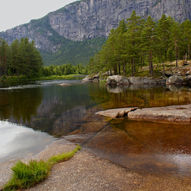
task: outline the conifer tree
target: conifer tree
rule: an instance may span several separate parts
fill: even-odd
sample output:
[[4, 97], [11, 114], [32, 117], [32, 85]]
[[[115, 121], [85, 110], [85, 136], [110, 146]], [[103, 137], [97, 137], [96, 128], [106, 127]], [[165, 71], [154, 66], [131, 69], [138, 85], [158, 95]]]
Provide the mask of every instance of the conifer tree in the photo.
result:
[[126, 35], [128, 46], [128, 51], [127, 49], [130, 58], [131, 66], [131, 72], [132, 76], [134, 76], [136, 68], [136, 62], [139, 62], [140, 55], [140, 51], [141, 43], [140, 45], [141, 39], [141, 33], [143, 26], [143, 19], [141, 17], [137, 16], [135, 11], [133, 11], [131, 16], [128, 20], [127, 18], [127, 30]]
[[181, 32], [179, 23], [178, 23], [174, 21], [173, 21], [171, 25], [170, 32], [170, 41], [169, 45], [170, 45], [169, 49], [173, 50], [175, 56], [176, 62], [176, 67], [178, 67], [179, 49], [180, 51], [182, 41], [181, 36]]
[[157, 45], [157, 38], [156, 27], [156, 23], [152, 20], [153, 19], [149, 16], [144, 26], [142, 33], [142, 49], [148, 56], [149, 67], [150, 75], [153, 75], [153, 57], [156, 51]]
[[187, 20], [183, 22], [180, 27], [181, 27], [182, 37], [183, 44], [185, 48], [184, 54], [186, 55], [186, 60], [191, 58], [191, 21], [189, 20]]

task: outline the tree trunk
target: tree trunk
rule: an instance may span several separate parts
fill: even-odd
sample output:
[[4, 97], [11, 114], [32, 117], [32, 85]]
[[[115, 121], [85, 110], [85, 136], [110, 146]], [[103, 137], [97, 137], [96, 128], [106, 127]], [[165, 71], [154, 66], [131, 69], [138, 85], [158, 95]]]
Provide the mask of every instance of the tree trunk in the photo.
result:
[[131, 67], [132, 71], [132, 76], [134, 76], [135, 72], [135, 67], [134, 58], [132, 58], [131, 65], [132, 69]]
[[114, 68], [114, 75], [117, 75], [117, 65], [115, 65]]
[[119, 63], [118, 65], [118, 70], [119, 76], [121, 73], [121, 68]]
[[163, 70], [163, 76], [165, 76], [165, 66], [164, 62], [161, 62], [161, 63]]
[[176, 69], [178, 66], [178, 48], [176, 46]]
[[187, 58], [189, 61], [190, 57], [190, 44], [188, 44], [188, 54]]
[[126, 64], [123, 64], [123, 75], [126, 75]]
[[152, 51], [150, 51], [149, 54], [149, 67], [150, 75], [153, 76], [153, 69], [152, 56]]

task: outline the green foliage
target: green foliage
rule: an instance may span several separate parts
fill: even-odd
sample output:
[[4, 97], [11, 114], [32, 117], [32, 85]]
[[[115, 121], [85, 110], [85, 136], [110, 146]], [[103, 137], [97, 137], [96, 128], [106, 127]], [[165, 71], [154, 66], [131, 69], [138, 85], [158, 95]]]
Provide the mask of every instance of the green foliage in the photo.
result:
[[105, 41], [105, 38], [98, 38], [80, 41], [73, 41], [58, 37], [55, 37], [55, 35], [54, 35], [54, 39], [52, 35], [51, 39], [52, 37], [53, 39], [51, 40], [55, 43], [59, 38], [59, 43], [63, 45], [59, 48], [59, 50], [53, 53], [47, 52], [41, 50], [41, 54], [43, 58], [43, 61], [45, 65], [59, 65], [68, 64], [76, 65], [80, 64], [87, 65], [90, 58], [100, 50]]
[[0, 41], [0, 77], [4, 75], [7, 76], [18, 76], [23, 75], [27, 77], [28, 78], [36, 76], [38, 76], [42, 67], [42, 60], [40, 54], [36, 48], [35, 47], [34, 41], [30, 42], [27, 38], [23, 39], [19, 40], [21, 41], [15, 40], [10, 46], [3, 40]]
[[76, 66], [69, 64], [63, 64], [65, 65], [57, 66], [52, 65], [50, 66], [46, 66], [42, 68], [41, 74], [44, 76], [56, 75], [61, 76], [61, 75], [78, 74], [86, 74], [87, 72], [86, 67], [80, 64], [76, 65]]
[[34, 80], [80, 80], [84, 78], [84, 75], [74, 74], [70, 74], [68, 75], [57, 75], [43, 76], [37, 78]]
[[32, 161], [28, 164], [24, 164], [24, 163], [20, 161], [16, 163], [16, 164], [12, 169], [13, 173], [13, 177], [12, 178], [7, 184], [4, 188], [5, 191], [21, 189], [25, 188], [29, 188], [42, 181], [47, 177], [50, 169], [50, 167], [47, 162], [42, 161], [38, 162], [36, 161]]
[[29, 188], [46, 179], [51, 169], [54, 164], [62, 162], [68, 160], [73, 157], [75, 153], [79, 151], [82, 148], [78, 145], [73, 151], [66, 153], [61, 154], [56, 156], [51, 157], [47, 162], [42, 161], [36, 162], [38, 161], [30, 161], [29, 164], [26, 164], [20, 161], [16, 163], [16, 165], [12, 168], [13, 174], [13, 175], [9, 182], [4, 186], [3, 191], [12, 191], [20, 189], [25, 189]]
[[150, 17], [144, 19], [136, 15], [135, 11], [133, 11], [131, 17], [125, 21], [123, 19], [117, 28], [110, 31], [110, 35], [100, 51], [90, 59], [88, 66], [88, 73], [95, 73], [109, 71], [114, 74], [119, 74], [130, 75], [134, 76], [144, 66], [149, 65], [149, 73], [152, 77], [154, 74], [154, 70], [153, 63], [162, 63], [164, 72], [165, 68], [164, 62], [174, 60], [176, 60], [176, 65], [178, 68], [178, 59], [184, 59], [186, 60], [191, 58], [191, 21], [185, 21], [180, 24], [170, 17], [163, 15], [160, 20], [156, 22]]

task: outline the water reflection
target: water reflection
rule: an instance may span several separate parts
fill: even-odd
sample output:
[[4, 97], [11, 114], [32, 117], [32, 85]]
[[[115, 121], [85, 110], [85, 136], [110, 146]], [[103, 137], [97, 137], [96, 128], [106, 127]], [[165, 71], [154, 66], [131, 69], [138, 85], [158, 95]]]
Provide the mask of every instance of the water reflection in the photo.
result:
[[22, 157], [30, 153], [35, 153], [40, 151], [54, 140], [54, 138], [44, 133], [34, 131], [34, 130], [5, 121], [0, 121], [0, 162], [4, 161], [8, 159], [17, 159]]
[[101, 106], [105, 109], [113, 108], [128, 107], [134, 106], [139, 107], [154, 107], [159, 106], [176, 105], [187, 104], [191, 103], [191, 93], [190, 89], [180, 88], [182, 89], [177, 89], [177, 91], [172, 91], [167, 87], [156, 87], [152, 88], [147, 86], [143, 87], [131, 86], [127, 88], [119, 88], [121, 87], [111, 88], [107, 87], [107, 89], [103, 86], [99, 86], [99, 92], [98, 89], [94, 87], [99, 85], [95, 85], [90, 87], [90, 94], [93, 100], [97, 102], [97, 103], [101, 103], [103, 104]]
[[31, 119], [31, 117], [37, 114], [37, 110], [41, 103], [43, 95], [42, 94], [42, 90], [39, 88], [35, 88], [31, 89], [20, 89], [14, 90], [0, 91], [0, 118], [1, 120], [8, 119], [14, 119], [15, 122], [20, 123], [26, 123], [26, 122], [30, 123]]

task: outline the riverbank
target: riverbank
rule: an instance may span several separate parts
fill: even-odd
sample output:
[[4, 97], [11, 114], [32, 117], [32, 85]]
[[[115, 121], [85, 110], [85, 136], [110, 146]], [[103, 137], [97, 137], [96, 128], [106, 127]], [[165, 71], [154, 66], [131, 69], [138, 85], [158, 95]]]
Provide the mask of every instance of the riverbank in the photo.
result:
[[165, 67], [160, 67], [163, 65], [155, 64], [154, 65], [154, 70], [153, 75], [149, 75], [149, 67], [147, 66], [142, 67], [141, 69], [134, 74], [134, 76], [126, 75], [122, 73], [115, 75], [109, 71], [107, 72], [101, 72], [87, 76], [82, 80], [85, 82], [98, 82], [104, 84], [113, 88], [116, 87], [128, 87], [132, 85], [135, 86], [140, 86], [144, 85], [151, 86], [163, 86], [167, 85], [184, 86], [191, 87], [191, 61], [187, 61], [186, 64], [184, 60], [180, 60], [178, 66], [176, 66], [176, 62], [168, 62], [164, 63]]
[[70, 74], [68, 75], [64, 75], [60, 76], [56, 75], [48, 76], [44, 76], [33, 78], [28, 78], [24, 76], [5, 76], [0, 78], [0, 87], [4, 87], [2, 88], [13, 86], [23, 85], [30, 84], [34, 84], [38, 82], [36, 81], [51, 80], [79, 80], [83, 79], [85, 75], [77, 74]]
[[[120, 191], [154, 191], [152, 190], [159, 191], [163, 190], [166, 191], [172, 191], [176, 190], [180, 191], [189, 190], [191, 189], [191, 185], [189, 177], [182, 179], [177, 177], [171, 176], [160, 176], [148, 175], [140, 174], [132, 172], [127, 169], [117, 165], [107, 160], [100, 158], [89, 151], [91, 150], [82, 149], [82, 151], [79, 151], [73, 158], [68, 161], [55, 165], [52, 170], [47, 180], [28, 190], [33, 191], [39, 191], [56, 190], [63, 191], [61, 190], [74, 191], [88, 191], [93, 190], [98, 191], [102, 191], [106, 190], [113, 191], [119, 190]], [[46, 160], [53, 155], [58, 154], [63, 152], [67, 152], [75, 148], [75, 145], [62, 139], [63, 140], [56, 141], [44, 150], [38, 154], [34, 156], [28, 156], [22, 161], [26, 162], [32, 159], [37, 160]], [[14, 162], [15, 161], [0, 164], [0, 188], [8, 180], [11, 175], [10, 169]]]

